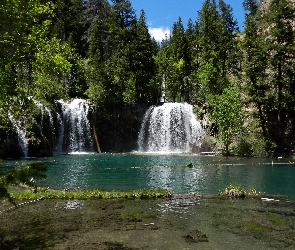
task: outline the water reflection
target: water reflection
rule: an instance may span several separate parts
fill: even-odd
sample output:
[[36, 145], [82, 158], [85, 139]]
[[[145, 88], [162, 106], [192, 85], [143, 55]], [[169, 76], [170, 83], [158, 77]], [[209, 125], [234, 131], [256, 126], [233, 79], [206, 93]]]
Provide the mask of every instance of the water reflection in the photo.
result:
[[91, 165], [90, 161], [86, 158], [83, 162], [79, 161], [73, 161], [69, 164], [65, 163], [64, 165], [62, 178], [62, 182], [65, 188], [68, 189], [83, 189], [88, 188], [88, 176], [90, 175]]
[[[236, 158], [208, 157], [192, 155], [174, 155], [120, 154], [94, 154], [92, 155], [76, 155], [60, 156], [38, 159], [45, 162], [48, 168], [47, 179], [38, 183], [39, 185], [52, 188], [67, 189], [87, 189], [120, 190], [148, 189], [163, 188], [175, 193], [191, 193], [208, 194], [217, 193], [230, 183], [237, 183], [246, 188], [254, 188], [258, 191], [265, 192], [271, 194], [279, 194], [288, 195], [290, 199], [295, 199], [295, 165], [290, 163], [287, 159], [251, 158]], [[190, 168], [185, 166], [190, 162], [194, 165]]]
[[200, 204], [201, 200], [202, 199], [198, 196], [194, 196], [174, 195], [171, 200], [163, 201], [164, 202], [158, 204], [158, 209], [156, 209], [160, 212], [161, 216], [165, 216], [165, 214], [172, 212], [180, 214], [182, 216], [188, 215], [192, 215], [193, 214], [191, 210], [190, 209], [191, 207], [195, 207], [196, 205]]
[[66, 209], [70, 210], [74, 210], [81, 209], [84, 205], [84, 201], [78, 200], [69, 200], [71, 201], [67, 201], [64, 207]]
[[171, 172], [171, 168], [167, 167], [154, 167], [150, 169], [148, 175], [148, 182], [149, 188], [154, 189], [162, 187], [163, 188], [169, 190], [171, 190], [172, 186]]

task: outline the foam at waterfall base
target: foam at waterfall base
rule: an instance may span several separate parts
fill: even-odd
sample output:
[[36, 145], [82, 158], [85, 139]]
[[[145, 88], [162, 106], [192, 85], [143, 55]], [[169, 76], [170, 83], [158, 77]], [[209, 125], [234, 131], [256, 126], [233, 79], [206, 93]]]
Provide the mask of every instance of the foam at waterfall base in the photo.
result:
[[146, 152], [142, 151], [133, 151], [130, 153], [138, 155], [173, 155], [186, 156], [191, 155], [189, 156], [194, 155], [201, 155], [197, 153], [186, 152], [178, 151], [144, 151]]
[[95, 152], [70, 152], [66, 154], [70, 155], [93, 155], [98, 153]]

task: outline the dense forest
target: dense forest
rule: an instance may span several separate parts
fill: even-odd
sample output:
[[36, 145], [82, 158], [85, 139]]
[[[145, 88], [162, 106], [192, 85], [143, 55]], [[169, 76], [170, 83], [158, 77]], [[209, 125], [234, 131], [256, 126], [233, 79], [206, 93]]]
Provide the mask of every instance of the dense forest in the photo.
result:
[[[39, 147], [47, 139], [37, 134], [36, 126], [40, 111], [35, 103], [42, 103], [51, 109], [55, 108], [56, 100], [63, 99], [80, 98], [89, 99], [95, 109], [105, 116], [116, 111], [160, 102], [165, 88], [165, 102], [187, 102], [193, 105], [196, 113], [201, 119], [204, 115], [217, 126], [214, 136], [222, 143], [225, 154], [232, 154], [254, 156], [292, 153], [295, 133], [295, 66], [294, 5], [289, 0], [273, 0], [263, 8], [259, 0], [244, 0], [245, 17], [244, 30], [240, 31], [230, 6], [224, 0], [205, 0], [196, 20], [189, 20], [185, 26], [180, 17], [172, 26], [171, 35], [166, 37], [161, 43], [157, 43], [149, 34], [144, 10], [137, 16], [130, 0], [7, 0], [0, 3], [0, 137], [1, 151], [15, 131], [11, 125], [11, 119], [17, 119], [26, 129], [28, 140]], [[211, 144], [213, 139], [208, 135], [204, 143]], [[112, 124], [123, 125], [115, 121], [109, 120]]]

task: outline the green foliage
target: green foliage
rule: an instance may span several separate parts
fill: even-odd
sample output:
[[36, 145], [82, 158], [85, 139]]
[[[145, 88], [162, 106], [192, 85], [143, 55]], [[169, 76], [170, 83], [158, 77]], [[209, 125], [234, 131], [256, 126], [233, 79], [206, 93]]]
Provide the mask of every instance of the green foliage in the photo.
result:
[[265, 227], [265, 226], [255, 222], [251, 222], [247, 223], [243, 226], [246, 228], [247, 228], [258, 231], [266, 231], [270, 230], [269, 228]]
[[96, 190], [74, 191], [68, 191], [48, 190], [40, 189], [36, 192], [32, 192], [31, 190], [17, 190], [11, 191], [11, 196], [13, 199], [26, 200], [32, 200], [37, 199], [41, 197], [45, 199], [115, 199], [128, 198], [145, 199], [168, 198], [171, 196], [170, 192], [162, 189], [154, 190], [136, 190], [127, 192], [121, 191], [104, 191]]
[[59, 40], [55, 38], [50, 39], [52, 40], [48, 40], [44, 43], [37, 45], [37, 51], [35, 55], [35, 60], [32, 64], [33, 83], [36, 83], [36, 87], [31, 90], [33, 97], [40, 100], [55, 100], [58, 96], [63, 97], [59, 94], [63, 91], [64, 86], [60, 83], [68, 76], [71, 71], [71, 67], [72, 65], [70, 61], [75, 60], [74, 51], [70, 48], [68, 44], [61, 44]]
[[165, 90], [166, 101], [175, 102], [183, 101], [190, 102], [196, 97], [195, 91], [194, 68], [193, 69], [194, 60], [192, 54], [194, 51], [194, 38], [195, 28], [190, 19], [189, 26], [189, 30], [185, 31], [182, 22], [181, 17], [173, 25], [171, 37], [167, 37], [163, 40], [159, 51], [155, 57], [154, 56], [157, 68], [157, 80]]
[[279, 216], [273, 213], [269, 212], [266, 213], [267, 218], [271, 220], [275, 225], [288, 225], [291, 224], [287, 221], [283, 219]]
[[247, 196], [245, 195], [255, 195], [253, 196], [257, 195], [257, 191], [253, 188], [249, 188], [249, 190], [248, 191], [239, 184], [237, 184], [231, 183], [225, 187], [223, 192], [220, 192], [221, 195], [237, 198], [243, 198]]
[[265, 31], [263, 35], [265, 42], [264, 48], [268, 56], [268, 60], [267, 69], [269, 73], [267, 82], [269, 86], [268, 98], [266, 114], [268, 121], [269, 136], [277, 145], [277, 150], [283, 150], [286, 136], [286, 130], [290, 121], [293, 123], [293, 119], [294, 101], [294, 88], [293, 83], [295, 74], [294, 61], [293, 56], [295, 52], [295, 41], [293, 21], [295, 14], [295, 9], [292, 3], [286, 0], [274, 0], [270, 2], [263, 19], [263, 27]]
[[244, 38], [242, 42], [242, 46], [244, 50], [245, 57], [244, 68], [244, 76], [245, 86], [244, 90], [248, 95], [248, 102], [254, 104], [258, 111], [258, 116], [264, 139], [268, 138], [267, 131], [267, 124], [265, 114], [265, 107], [263, 104], [267, 102], [267, 93], [269, 89], [267, 85], [266, 79], [267, 75], [266, 71], [267, 65], [267, 55], [264, 50], [264, 40], [261, 35], [259, 23], [261, 18], [259, 11], [259, 6], [257, 1], [250, 1], [246, 0], [243, 4], [246, 12], [245, 23], [246, 25], [245, 30], [245, 34]]
[[232, 13], [232, 8], [221, 0], [220, 0], [218, 6], [215, 0], [206, 0], [203, 4], [202, 9], [199, 13], [197, 23], [199, 31], [196, 43], [198, 44], [198, 49], [197, 53], [198, 67], [196, 71], [196, 76], [200, 85], [200, 97], [202, 102], [206, 101], [208, 94], [219, 95], [222, 93], [224, 88], [228, 88], [230, 84], [229, 71], [232, 77], [236, 71], [237, 59], [237, 46], [236, 33], [238, 32], [237, 23], [233, 18]]
[[209, 57], [207, 62], [198, 69], [197, 73], [197, 77], [202, 87], [200, 91], [203, 101], [208, 100], [208, 96], [216, 94], [221, 94], [223, 90], [226, 86], [227, 84], [225, 83], [223, 78], [220, 78], [220, 71], [219, 71], [221, 64], [218, 53], [213, 51], [211, 52], [210, 53], [210, 57]]
[[63, 84], [70, 74], [72, 66], [78, 60], [74, 51], [67, 43], [63, 43], [54, 36], [50, 37], [49, 35], [54, 13], [54, 4], [50, 1], [41, 2], [39, 1], [7, 1], [0, 6], [0, 14], [4, 17], [0, 32], [0, 50], [0, 84], [1, 86], [0, 97], [1, 123], [7, 123], [9, 114], [22, 123], [22, 127], [30, 131], [35, 122], [34, 112], [32, 112], [33, 106], [33, 101], [43, 101], [51, 103], [55, 100], [66, 96], [66, 86]]
[[110, 103], [116, 104], [132, 104], [136, 102], [146, 102], [150, 99], [155, 99], [153, 81], [152, 81], [155, 68], [153, 56], [156, 51], [155, 46], [149, 34], [146, 24], [145, 13], [142, 11], [139, 19], [137, 20], [133, 9], [129, 1], [113, 1], [114, 4], [108, 13], [104, 23], [100, 19], [92, 23], [92, 30], [90, 37], [89, 54], [88, 52], [89, 59], [86, 66], [86, 70], [88, 77], [88, 89], [85, 93], [96, 103], [102, 105], [106, 105]]
[[256, 189], [254, 188], [249, 188], [248, 193], [248, 194], [252, 195], [256, 195], [257, 193]]
[[15, 204], [15, 203], [12, 197], [8, 191], [8, 187], [11, 186], [15, 186], [20, 184], [24, 184], [33, 188], [36, 189], [36, 185], [35, 180], [43, 179], [47, 177], [46, 176], [45, 172], [47, 171], [47, 167], [41, 162], [29, 162], [24, 164], [24, 166], [20, 166], [14, 170], [4, 171], [0, 169], [0, 199], [4, 198], [8, 200], [12, 203]]
[[224, 192], [222, 194], [227, 196], [231, 196], [237, 198], [242, 198], [246, 196], [246, 191], [241, 185], [237, 184], [229, 184], [229, 185], [225, 187]]
[[264, 157], [273, 155], [275, 148], [275, 144], [265, 138], [262, 131], [262, 127], [259, 119], [250, 117], [249, 116], [245, 119], [249, 121], [244, 125], [244, 128], [239, 135], [235, 140], [234, 144], [232, 145], [231, 149], [234, 155], [242, 156], [255, 157]]
[[85, 25], [85, 20], [86, 16], [84, 14], [83, 9], [84, 11], [83, 1], [77, 0], [54, 0], [55, 6], [53, 11], [54, 15], [52, 19], [52, 23], [50, 31], [50, 35], [59, 39], [64, 43], [71, 44], [71, 47], [73, 47], [79, 51], [79, 54], [83, 56], [85, 55], [85, 50], [84, 41], [80, 38], [82, 38], [84, 34]]
[[211, 119], [215, 121], [218, 126], [218, 139], [224, 143], [225, 149], [225, 154], [228, 155], [230, 154], [229, 150], [229, 146], [237, 135], [243, 130], [243, 108], [238, 89], [235, 87], [224, 89], [223, 94], [216, 96], [212, 96], [209, 100], [209, 104], [212, 108]]
[[[219, 126], [219, 138], [225, 146], [225, 153], [229, 154], [231, 142], [235, 142], [233, 152], [240, 155], [265, 155], [285, 150], [292, 142], [295, 132], [295, 89], [294, 85], [295, 71], [294, 63], [295, 41], [293, 22], [295, 14], [294, 6], [287, 0], [272, 0], [261, 14], [258, 0], [245, 0], [243, 4], [245, 11], [245, 31], [240, 33], [230, 5], [223, 0], [205, 0], [194, 23], [190, 18], [186, 30], [180, 17], [172, 26], [171, 36], [167, 37], [159, 44], [150, 36], [144, 11], [140, 11], [140, 18], [136, 16], [130, 0], [95, 1], [63, 0], [10, 0], [1, 2], [0, 9], [1, 22], [0, 31], [0, 128], [7, 134], [10, 128], [9, 116], [15, 118], [28, 132], [29, 139], [36, 137], [32, 132], [37, 123], [36, 118], [38, 114], [34, 102], [53, 104], [56, 99], [78, 98], [88, 98], [101, 108], [116, 105], [133, 105], [137, 103], [154, 103], [159, 101], [163, 90], [167, 101], [185, 101], [195, 105], [210, 104], [212, 111], [212, 118]], [[245, 107], [256, 110], [253, 115], [244, 116], [240, 99], [234, 92], [241, 92]], [[242, 119], [248, 123], [257, 122], [257, 126], [247, 126], [247, 133], [242, 131]], [[235, 91], [231, 85], [234, 80], [240, 84]]]

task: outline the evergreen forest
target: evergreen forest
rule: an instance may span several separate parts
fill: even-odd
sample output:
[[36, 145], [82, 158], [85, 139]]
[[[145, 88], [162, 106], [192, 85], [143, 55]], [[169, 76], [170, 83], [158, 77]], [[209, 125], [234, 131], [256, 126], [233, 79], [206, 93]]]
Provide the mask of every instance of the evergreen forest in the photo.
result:
[[[181, 17], [173, 23], [170, 34], [160, 43], [150, 36], [144, 10], [137, 16], [130, 0], [9, 0], [0, 2], [0, 152], [0, 157], [7, 156], [8, 144], [13, 142], [15, 131], [11, 124], [12, 118], [18, 120], [25, 127], [29, 143], [39, 148], [47, 145], [51, 138], [40, 133], [36, 127], [40, 121], [40, 111], [37, 104], [41, 103], [50, 109], [55, 109], [57, 100], [68, 100], [74, 98], [81, 98], [89, 100], [96, 111], [95, 122], [97, 128], [105, 126], [113, 132], [111, 137], [104, 134], [105, 129], [99, 129], [98, 138], [109, 142], [116, 141], [119, 132], [123, 142], [129, 134], [122, 131], [122, 127], [136, 138], [138, 125], [131, 123], [129, 118], [124, 118], [124, 111], [129, 110], [129, 117], [139, 108], [162, 102], [185, 102], [194, 105], [194, 110], [199, 119], [207, 119], [208, 134], [204, 139], [204, 145], [211, 145], [217, 142], [221, 144], [225, 155], [258, 156], [292, 154], [295, 141], [295, 22], [295, 5], [289, 0], [272, 0], [266, 6], [260, 0], [244, 0], [243, 5], [245, 12], [244, 30], [240, 31], [231, 6], [224, 0], [204, 0], [196, 20], [189, 20], [187, 24], [183, 24]], [[123, 144], [116, 147], [117, 151], [129, 150]]]

